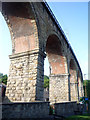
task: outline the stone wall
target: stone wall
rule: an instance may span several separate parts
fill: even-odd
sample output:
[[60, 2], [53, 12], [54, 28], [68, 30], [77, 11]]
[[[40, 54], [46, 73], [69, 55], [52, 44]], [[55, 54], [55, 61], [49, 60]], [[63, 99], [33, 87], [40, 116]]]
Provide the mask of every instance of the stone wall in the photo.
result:
[[78, 104], [76, 103], [78, 102], [65, 102], [63, 103], [55, 103], [55, 114], [57, 115], [66, 117], [71, 116], [77, 114], [82, 114], [84, 110], [84, 105]]
[[37, 84], [36, 89], [36, 100], [38, 100], [43, 101], [44, 91], [44, 59], [46, 55], [42, 52], [40, 52], [39, 56], [38, 54], [38, 59], [37, 72], [37, 77], [36, 86]]
[[[7, 84], [6, 95], [10, 101], [18, 102], [16, 101], [26, 102], [26, 101], [28, 102], [38, 100], [43, 100], [43, 79], [38, 77], [37, 79], [37, 73], [40, 77], [41, 75], [41, 73], [38, 74], [39, 69], [40, 70], [38, 66], [40, 61], [38, 62], [39, 57], [38, 57], [40, 53], [39, 53], [37, 49], [36, 51], [21, 53], [22, 54], [17, 54], [10, 56], [11, 61], [9, 73], [10, 73], [8, 79]], [[39, 86], [39, 90], [38, 88]]]
[[22, 119], [22, 118], [25, 119], [30, 118], [28, 119], [33, 118], [39, 118], [37, 119], [41, 118], [45, 118], [49, 117], [49, 102], [35, 102], [27, 103], [29, 102], [25, 103], [14, 103], [4, 104], [0, 104], [0, 108], [2, 105], [2, 118], [4, 119], [8, 119], [6, 118], [11, 119], [19, 118]]
[[49, 85], [50, 83], [49, 94], [49, 99], [51, 103], [52, 103], [63, 101], [68, 101], [69, 98], [67, 97], [69, 97], [68, 92], [69, 94], [68, 87], [68, 74], [64, 75], [66, 74], [61, 74], [63, 75], [51, 75], [50, 77], [50, 81]]

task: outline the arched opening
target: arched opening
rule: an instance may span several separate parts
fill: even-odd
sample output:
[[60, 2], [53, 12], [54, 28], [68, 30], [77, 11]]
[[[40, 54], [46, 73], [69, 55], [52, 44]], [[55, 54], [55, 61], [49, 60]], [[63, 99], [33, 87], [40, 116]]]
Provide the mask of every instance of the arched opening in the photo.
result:
[[9, 55], [11, 55], [12, 51], [12, 45], [10, 33], [8, 26], [1, 12], [0, 13], [0, 73], [7, 74], [8, 76], [9, 70], [10, 60], [9, 59]]
[[77, 80], [76, 67], [75, 63], [73, 59], [71, 59], [70, 62], [70, 71], [69, 69], [70, 75], [70, 95], [71, 101], [77, 101]]
[[56, 75], [59, 74], [65, 74], [66, 73], [65, 64], [65, 56], [63, 55], [63, 51], [61, 43], [57, 36], [53, 35], [51, 35], [50, 37], [49, 35], [46, 46], [46, 51], [49, 62], [51, 68], [50, 69], [50, 74]]
[[[47, 55], [46, 58], [44, 60], [44, 90], [43, 101], [49, 101], [49, 79], [50, 71], [50, 67]], [[46, 55], [46, 52], [45, 53]]]
[[77, 85], [78, 89], [78, 101], [80, 98], [81, 94], [80, 90], [81, 92], [81, 87], [80, 89], [81, 84], [80, 73], [78, 70], [78, 78], [77, 79], [78, 83], [78, 87]]
[[47, 55], [44, 61], [44, 75], [50, 76], [48, 75], [50, 75], [50, 66]]
[[78, 71], [78, 90], [79, 98], [83, 96], [83, 82], [81, 78], [80, 71]]
[[66, 94], [67, 90], [65, 90], [66, 84], [65, 84], [68, 80], [68, 79], [66, 75], [67, 70], [66, 63], [66, 59], [62, 45], [59, 39], [56, 35], [50, 35], [47, 40], [46, 47], [46, 53], [49, 63], [49, 69], [50, 73], [49, 78], [50, 79], [49, 86], [49, 101], [52, 103], [63, 101], [67, 101], [68, 97], [67, 99], [68, 94], [67, 96], [68, 93], [67, 92]]
[[33, 35], [35, 31], [34, 32], [33, 23], [36, 23], [35, 20], [34, 16], [32, 11], [31, 4], [27, 2], [28, 3], [18, 2], [6, 2], [2, 4], [2, 9], [4, 14], [8, 16], [9, 25], [11, 25], [8, 27], [11, 27], [12, 32], [11, 34], [13, 35], [14, 39], [12, 43], [13, 49], [12, 47], [13, 54], [15, 54], [28, 51], [35, 49], [36, 45], [35, 47], [35, 35]]
[[6, 88], [8, 76], [9, 76], [9, 70], [10, 62], [9, 55], [11, 55], [12, 51], [12, 46], [10, 32], [7, 24], [1, 12], [0, 13], [0, 93], [1, 93], [1, 90], [2, 90], [2, 97], [1, 95], [1, 94], [0, 94], [0, 99], [1, 97], [3, 98], [1, 99], [2, 101], [2, 103], [5, 99]]

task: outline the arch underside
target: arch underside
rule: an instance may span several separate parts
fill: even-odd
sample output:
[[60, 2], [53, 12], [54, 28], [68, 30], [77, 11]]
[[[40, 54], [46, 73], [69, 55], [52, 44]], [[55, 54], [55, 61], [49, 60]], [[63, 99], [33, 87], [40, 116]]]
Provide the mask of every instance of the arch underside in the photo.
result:
[[36, 48], [37, 48], [36, 43], [35, 32], [34, 28], [35, 30], [35, 24], [36, 24], [34, 15], [32, 11], [31, 5], [30, 3], [14, 2], [7, 2], [6, 4], [6, 2], [2, 4], [2, 10], [5, 16], [6, 14], [7, 18], [7, 22], [10, 29], [12, 40], [12, 53], [15, 54], [28, 51], [33, 50]]
[[76, 65], [73, 59], [71, 59], [70, 62], [70, 93], [71, 101], [78, 101], [79, 97], [78, 92], [78, 85], [77, 76]]
[[51, 35], [50, 37], [49, 35], [46, 46], [46, 51], [50, 65], [51, 72], [49, 73], [56, 75], [61, 74], [65, 74], [66, 72], [66, 63], [65, 54], [64, 56], [63, 51], [61, 43], [57, 36], [53, 35]]
[[79, 97], [82, 97], [83, 95], [83, 82], [80, 75], [80, 72], [78, 70], [78, 93]]

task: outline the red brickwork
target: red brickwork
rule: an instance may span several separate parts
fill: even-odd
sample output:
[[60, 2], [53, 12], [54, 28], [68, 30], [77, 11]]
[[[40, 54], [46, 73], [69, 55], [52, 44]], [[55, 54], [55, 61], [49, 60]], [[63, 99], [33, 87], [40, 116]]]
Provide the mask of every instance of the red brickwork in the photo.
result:
[[54, 35], [53, 35], [49, 37], [47, 41], [46, 51], [48, 56], [49, 61], [51, 66], [51, 74], [57, 74], [55, 75], [60, 74], [64, 74], [66, 72], [65, 69], [65, 62], [64, 55], [62, 53], [62, 46], [58, 38]]
[[71, 59], [70, 64], [70, 87], [71, 97], [71, 101], [77, 101], [77, 80], [76, 67], [73, 59]]
[[34, 17], [30, 7], [30, 4], [28, 3], [24, 4], [26, 3], [10, 3], [5, 5], [6, 8], [4, 9], [8, 15], [9, 22], [12, 28], [13, 33], [14, 37], [14, 41], [12, 41], [13, 43], [11, 44], [14, 44], [14, 53], [19, 53], [28, 51], [33, 50], [36, 48], [35, 40], [36, 40], [34, 33], [35, 32], [34, 27], [35, 18]]

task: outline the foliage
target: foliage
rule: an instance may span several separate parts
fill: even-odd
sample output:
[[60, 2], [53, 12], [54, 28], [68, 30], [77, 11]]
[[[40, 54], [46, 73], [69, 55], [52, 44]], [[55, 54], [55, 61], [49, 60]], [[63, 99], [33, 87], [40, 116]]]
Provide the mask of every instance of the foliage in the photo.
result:
[[7, 78], [8, 79], [7, 75], [2, 75], [4, 74], [0, 73], [0, 83], [4, 83], [6, 86], [7, 82]]
[[86, 85], [86, 90], [88, 99], [90, 99], [90, 80], [84, 80], [83, 84], [84, 88], [84, 92], [85, 91], [85, 87]]
[[49, 88], [49, 77], [45, 75], [44, 76], [44, 88]]
[[0, 84], [2, 81], [3, 75], [4, 74], [0, 73]]
[[0, 73], [0, 79], [2, 79], [3, 75], [4, 74]]
[[89, 103], [89, 100], [87, 100], [87, 97], [81, 97], [80, 100], [80, 102], [85, 103]]

